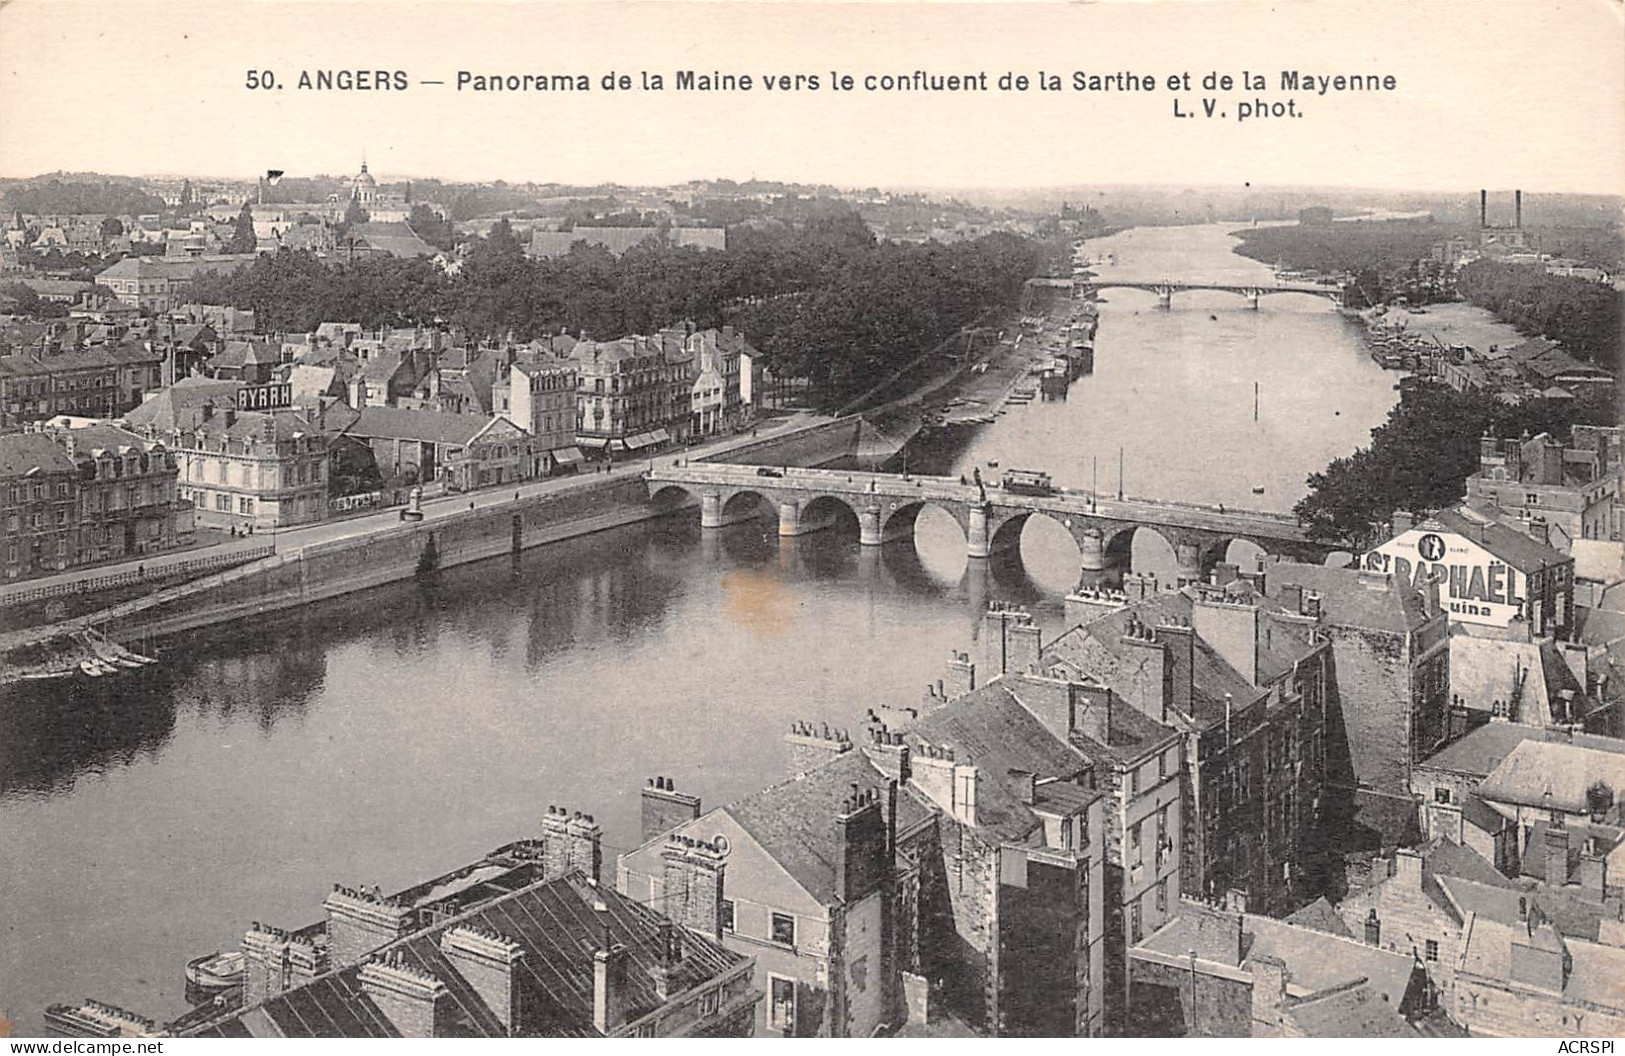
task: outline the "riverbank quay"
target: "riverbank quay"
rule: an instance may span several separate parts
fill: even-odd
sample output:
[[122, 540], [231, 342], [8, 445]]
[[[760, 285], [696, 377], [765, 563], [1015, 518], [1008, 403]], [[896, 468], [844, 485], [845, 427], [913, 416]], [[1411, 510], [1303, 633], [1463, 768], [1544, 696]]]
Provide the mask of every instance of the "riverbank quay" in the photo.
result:
[[[223, 569], [175, 583], [171, 576], [151, 583], [135, 595], [75, 617], [23, 626], [0, 633], [0, 683], [74, 672], [75, 668], [52, 658], [72, 654], [80, 637], [93, 629], [115, 640], [147, 640], [205, 626], [266, 614], [477, 561], [669, 515], [685, 507], [685, 502], [651, 502], [643, 477], [656, 461], [736, 458], [759, 464], [817, 465], [857, 456], [873, 435], [861, 418], [832, 419], [802, 414], [749, 433], [621, 464], [611, 470], [425, 501], [420, 521], [403, 520], [399, 509], [290, 530], [269, 539], [255, 539], [256, 551]], [[141, 575], [133, 562], [110, 573], [120, 576]], [[31, 590], [50, 584], [33, 581]]]

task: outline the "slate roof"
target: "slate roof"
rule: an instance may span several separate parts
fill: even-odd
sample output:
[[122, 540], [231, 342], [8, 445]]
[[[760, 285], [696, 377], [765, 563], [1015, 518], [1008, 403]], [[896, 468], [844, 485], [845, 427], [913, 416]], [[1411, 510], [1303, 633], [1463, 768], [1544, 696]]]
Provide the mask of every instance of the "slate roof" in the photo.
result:
[[1345, 988], [1289, 1002], [1284, 1014], [1306, 1038], [1416, 1038], [1420, 1036], [1418, 1030], [1406, 1021], [1395, 1006], [1367, 985], [1352, 985]]
[[74, 461], [68, 457], [63, 448], [50, 437], [42, 433], [0, 434], [0, 478], [20, 477], [36, 468], [42, 473], [73, 473], [77, 470]]
[[[1151, 625], [1170, 617], [1190, 621], [1194, 603], [1183, 591], [1157, 594], [1128, 608], [1110, 613], [1059, 636], [1042, 650], [1043, 664], [1059, 663], [1077, 675], [1094, 677], [1126, 696], [1125, 672], [1119, 669], [1128, 647], [1122, 639], [1131, 616]], [[1226, 694], [1236, 708], [1244, 707], [1268, 695], [1266, 690], [1254, 685], [1198, 636], [1193, 643], [1192, 704], [1198, 726], [1206, 726], [1224, 719]], [[1280, 648], [1289, 652], [1297, 650], [1300, 639], [1292, 633], [1281, 634]]]
[[1615, 742], [1621, 746], [1613, 751], [1576, 744], [1526, 739], [1514, 748], [1501, 763], [1479, 786], [1476, 793], [1488, 801], [1541, 807], [1549, 803], [1552, 808], [1571, 813], [1587, 812], [1586, 789], [1598, 780], [1604, 781], [1614, 790], [1625, 790], [1625, 742]]
[[1465, 505], [1439, 511], [1417, 524], [1416, 528], [1424, 528], [1434, 523], [1453, 533], [1460, 535], [1476, 543], [1505, 563], [1527, 574], [1568, 562], [1568, 558], [1550, 546], [1538, 542], [1523, 533]]
[[1527, 740], [1554, 741], [1598, 750], [1625, 753], [1625, 740], [1583, 733], [1571, 734], [1561, 731], [1514, 723], [1489, 723], [1475, 729], [1418, 764], [1422, 767], [1484, 777], [1492, 773], [1514, 749]]
[[1326, 898], [1322, 896], [1284, 918], [1286, 923], [1350, 939], [1355, 937], [1341, 916]]
[[1022, 841], [1041, 823], [1014, 790], [1010, 776], [1013, 771], [1025, 771], [1041, 778], [1054, 778], [1067, 782], [1092, 769], [1088, 757], [1052, 734], [1018, 702], [1001, 679], [918, 719], [902, 733], [916, 750], [923, 744], [954, 749], [956, 762], [979, 767], [976, 810], [978, 827], [992, 830], [1005, 840]]
[[361, 437], [412, 440], [459, 446], [467, 444], [489, 425], [493, 419], [483, 415], [450, 413], [428, 410], [394, 408], [360, 407], [357, 421], [346, 431], [351, 435]]
[[351, 235], [376, 251], [399, 257], [434, 256], [438, 251], [415, 233], [406, 222], [393, 222], [370, 221], [353, 227]]
[[132, 429], [161, 432], [190, 428], [201, 420], [204, 406], [211, 403], [222, 408], [234, 405], [236, 391], [244, 384], [238, 380], [189, 377], [180, 380], [149, 398], [123, 416], [125, 424]]
[[1420, 592], [1379, 573], [1288, 562], [1281, 562], [1270, 566], [1266, 579], [1266, 589], [1270, 598], [1279, 600], [1283, 587], [1296, 586], [1319, 593], [1323, 621], [1331, 625], [1404, 635], [1428, 620], [1425, 601]]
[[[593, 885], [577, 872], [536, 883], [381, 948], [376, 954], [400, 959], [407, 967], [432, 974], [448, 988], [451, 1006], [447, 1036], [478, 1037], [507, 1036], [493, 1012], [440, 949], [440, 935], [455, 926], [470, 925], [494, 931], [525, 950], [518, 972], [521, 1036], [599, 1037], [593, 1025], [593, 956], [605, 937], [628, 948], [626, 987], [622, 992], [626, 1021], [636, 1020], [666, 1003], [656, 994], [654, 972], [659, 963], [658, 940], [661, 916], [604, 885]], [[393, 1037], [400, 1034], [359, 985], [360, 965], [338, 970], [204, 1028], [192, 1036]], [[746, 958], [680, 927], [675, 932], [682, 951], [669, 992], [681, 993], [736, 967]]]
[[[839, 904], [836, 868], [842, 837], [836, 820], [855, 783], [863, 790], [883, 790], [887, 781], [861, 750], [853, 749], [797, 777], [744, 798], [723, 808], [762, 848], [782, 868], [816, 900], [826, 905]], [[899, 787], [897, 828], [900, 833], [929, 820], [933, 809], [907, 785]]]
[[1459, 633], [1451, 636], [1451, 692], [1468, 707], [1490, 712], [1496, 699], [1512, 704], [1511, 716], [1523, 724], [1564, 723], [1562, 690], [1573, 690], [1579, 703], [1583, 690], [1552, 640], [1528, 642], [1480, 637]]

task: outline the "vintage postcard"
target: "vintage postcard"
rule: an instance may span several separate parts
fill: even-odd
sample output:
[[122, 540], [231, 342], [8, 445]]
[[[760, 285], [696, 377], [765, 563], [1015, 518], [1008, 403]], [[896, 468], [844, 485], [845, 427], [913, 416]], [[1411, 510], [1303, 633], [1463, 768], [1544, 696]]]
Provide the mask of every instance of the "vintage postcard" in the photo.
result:
[[0, 4], [0, 1041], [12, 1052], [163, 1054], [244, 1038], [1544, 1038], [1541, 1051], [1605, 1053], [1625, 1030], [1625, 473], [1620, 407], [1625, 287], [1625, 11], [1616, 0], [1106, 0], [1097, 3], [12, 0]]

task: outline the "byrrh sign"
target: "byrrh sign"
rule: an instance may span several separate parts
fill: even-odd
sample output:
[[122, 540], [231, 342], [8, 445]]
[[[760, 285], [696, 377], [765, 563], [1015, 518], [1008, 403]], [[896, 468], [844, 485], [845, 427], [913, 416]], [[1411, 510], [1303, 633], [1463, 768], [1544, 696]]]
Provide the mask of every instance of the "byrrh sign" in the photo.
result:
[[1425, 525], [1406, 531], [1365, 555], [1361, 564], [1367, 569], [1391, 573], [1421, 590], [1432, 580], [1439, 581], [1441, 600], [1453, 620], [1503, 626], [1523, 612], [1528, 586], [1523, 574], [1469, 538]]
[[282, 382], [263, 385], [244, 385], [236, 391], [236, 405], [238, 410], [264, 410], [284, 408], [291, 406], [292, 400], [291, 383]]

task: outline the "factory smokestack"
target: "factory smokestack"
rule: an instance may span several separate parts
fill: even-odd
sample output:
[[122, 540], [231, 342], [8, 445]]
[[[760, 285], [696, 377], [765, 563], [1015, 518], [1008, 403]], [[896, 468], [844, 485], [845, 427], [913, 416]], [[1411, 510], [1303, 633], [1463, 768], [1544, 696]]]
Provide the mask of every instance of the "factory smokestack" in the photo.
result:
[[1515, 191], [1515, 222], [1514, 226], [1520, 230], [1522, 226], [1521, 215], [1522, 191], [1519, 189]]
[[1480, 228], [1487, 227], [1487, 189], [1481, 189], [1480, 194]]

